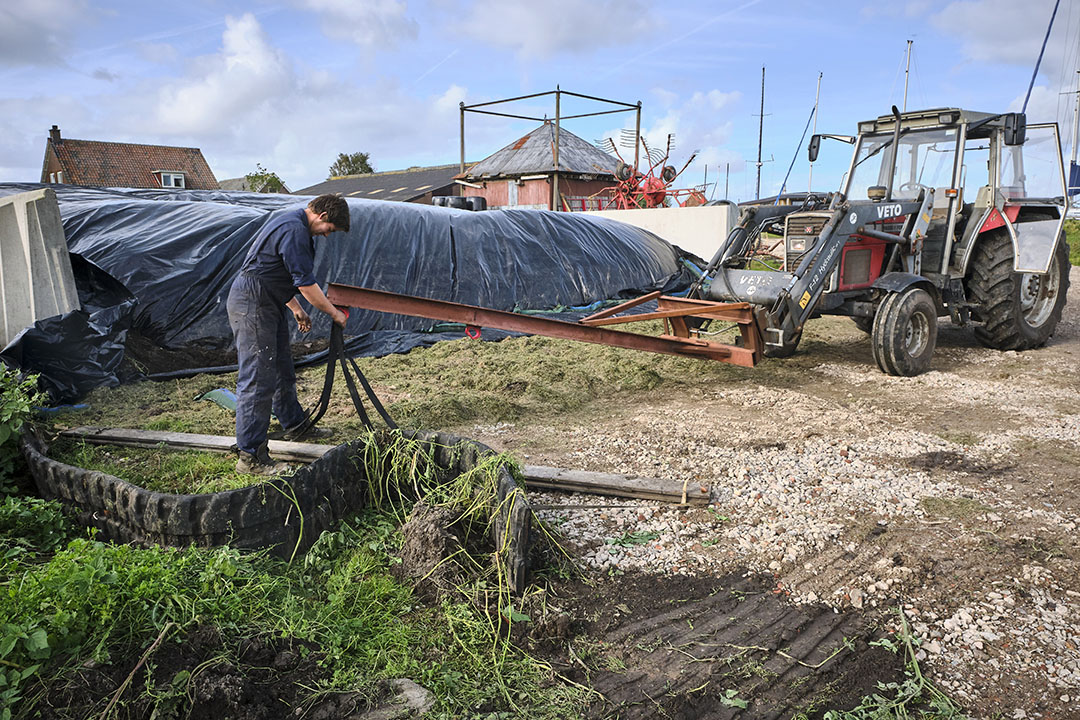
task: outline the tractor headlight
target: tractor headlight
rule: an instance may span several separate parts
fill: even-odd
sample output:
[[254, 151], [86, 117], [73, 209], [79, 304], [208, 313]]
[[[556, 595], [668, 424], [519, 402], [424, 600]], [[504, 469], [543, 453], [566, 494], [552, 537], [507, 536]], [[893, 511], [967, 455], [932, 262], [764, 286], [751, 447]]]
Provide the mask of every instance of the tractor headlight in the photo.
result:
[[790, 252], [804, 252], [806, 245], [806, 239], [801, 237], [799, 238], [791, 238], [788, 243], [788, 248]]

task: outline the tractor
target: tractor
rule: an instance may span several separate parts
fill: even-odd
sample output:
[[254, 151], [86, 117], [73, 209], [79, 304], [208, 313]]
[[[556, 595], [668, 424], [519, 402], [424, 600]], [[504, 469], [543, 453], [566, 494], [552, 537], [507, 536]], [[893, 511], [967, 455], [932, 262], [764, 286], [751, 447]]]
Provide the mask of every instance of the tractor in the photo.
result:
[[[813, 135], [808, 147], [810, 162], [816, 161], [823, 140], [838, 140], [855, 146], [850, 165], [838, 192], [809, 196], [799, 205], [761, 205], [741, 207], [736, 224], [691, 289], [690, 298], [750, 304], [763, 337], [765, 356], [782, 357], [795, 353], [807, 320], [822, 315], [847, 315], [871, 337], [872, 356], [883, 373], [910, 377], [928, 370], [936, 343], [939, 318], [948, 317], [955, 325], [971, 326], [979, 343], [1002, 350], [1025, 350], [1045, 344], [1060, 320], [1069, 283], [1069, 252], [1063, 230], [1067, 197], [1057, 124], [1027, 124], [1023, 113], [990, 114], [949, 108], [900, 113], [894, 106], [891, 113], [859, 124], [857, 136]], [[766, 253], [769, 244], [783, 250]]]

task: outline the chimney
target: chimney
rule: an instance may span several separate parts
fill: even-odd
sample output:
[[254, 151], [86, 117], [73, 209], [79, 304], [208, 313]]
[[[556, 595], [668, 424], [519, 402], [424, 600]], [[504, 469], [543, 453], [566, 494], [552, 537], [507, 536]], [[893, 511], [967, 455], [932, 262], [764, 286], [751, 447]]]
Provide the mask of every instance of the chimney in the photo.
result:
[[49, 132], [51, 141], [55, 144], [60, 144], [62, 140], [60, 131], [57, 125], [54, 124], [51, 128]]

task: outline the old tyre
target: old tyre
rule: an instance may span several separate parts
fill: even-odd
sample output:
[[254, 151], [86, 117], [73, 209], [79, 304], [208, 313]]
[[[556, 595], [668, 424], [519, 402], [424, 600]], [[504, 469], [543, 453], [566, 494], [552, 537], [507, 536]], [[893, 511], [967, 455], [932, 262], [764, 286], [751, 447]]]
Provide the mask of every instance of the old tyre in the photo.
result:
[[863, 332], [868, 334], [872, 332], [874, 321], [874, 317], [852, 316], [852, 319], [856, 327]]
[[883, 306], [874, 325], [872, 342], [875, 347], [875, 357], [880, 368], [889, 375], [900, 376], [914, 376], [928, 370], [936, 343], [937, 327], [937, 309], [935, 301], [925, 289], [912, 287], [897, 294]]
[[1043, 345], [1054, 332], [1061, 317], [1069, 284], [1068, 246], [1064, 236], [1060, 238], [1046, 275], [1013, 272], [1014, 251], [1008, 232], [994, 231], [981, 237], [972, 257], [966, 286], [968, 298], [974, 303], [973, 316], [983, 324], [974, 328], [975, 337], [986, 346], [1002, 350], [1025, 350]]

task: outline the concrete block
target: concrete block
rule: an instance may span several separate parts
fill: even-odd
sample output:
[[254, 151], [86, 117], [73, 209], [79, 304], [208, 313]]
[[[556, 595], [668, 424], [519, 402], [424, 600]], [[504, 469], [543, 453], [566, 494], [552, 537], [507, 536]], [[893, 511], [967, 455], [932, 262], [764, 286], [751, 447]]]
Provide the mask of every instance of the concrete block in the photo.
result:
[[55, 191], [46, 188], [0, 198], [0, 311], [0, 348], [4, 347], [26, 327], [41, 319], [67, 313], [80, 307]]
[[737, 222], [738, 208], [733, 204], [691, 207], [676, 207], [590, 211], [582, 214], [595, 217], [602, 217], [619, 221], [650, 231], [670, 243], [694, 254], [706, 261], [710, 260]]

